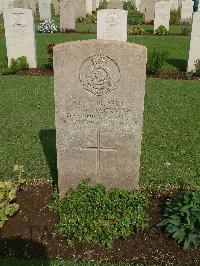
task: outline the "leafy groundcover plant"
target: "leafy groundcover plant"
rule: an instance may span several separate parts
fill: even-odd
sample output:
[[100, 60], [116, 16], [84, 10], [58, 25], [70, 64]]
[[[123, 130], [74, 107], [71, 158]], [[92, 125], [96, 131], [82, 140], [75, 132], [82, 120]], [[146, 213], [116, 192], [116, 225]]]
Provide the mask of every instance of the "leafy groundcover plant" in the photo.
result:
[[59, 213], [60, 219], [54, 230], [54, 235], [61, 235], [67, 238], [68, 245], [73, 245], [76, 240], [83, 241], [92, 244], [99, 244], [105, 247], [111, 247], [114, 239], [121, 237], [126, 239], [135, 232], [142, 231], [148, 227], [148, 216], [144, 210], [147, 206], [149, 201], [148, 197], [136, 190], [130, 191], [115, 188], [111, 189], [107, 189], [101, 185], [97, 185], [93, 187], [89, 184], [89, 180], [85, 180], [80, 183], [76, 189], [72, 189], [66, 193], [64, 198], [60, 201], [58, 195], [54, 194], [54, 202], [51, 204], [50, 209]]
[[170, 234], [177, 242], [181, 244], [184, 250], [185, 250], [192, 245], [199, 246], [200, 244], [200, 186], [195, 192], [191, 191], [185, 192], [180, 195], [175, 199], [169, 200], [166, 203], [165, 214], [165, 218], [162, 222], [157, 225], [160, 227], [164, 227], [166, 232]]

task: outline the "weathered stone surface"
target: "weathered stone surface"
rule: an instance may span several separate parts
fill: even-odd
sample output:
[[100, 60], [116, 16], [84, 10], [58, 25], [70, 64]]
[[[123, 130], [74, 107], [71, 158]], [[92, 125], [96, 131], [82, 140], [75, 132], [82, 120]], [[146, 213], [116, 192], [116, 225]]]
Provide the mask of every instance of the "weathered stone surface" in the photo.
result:
[[96, 10], [96, 0], [92, 0], [92, 11], [95, 12]]
[[147, 22], [147, 23], [152, 21], [154, 20], [155, 8], [155, 3], [158, 1], [156, 0], [146, 0], [145, 7], [145, 22]]
[[34, 25], [33, 14], [31, 9], [26, 9], [17, 8], [13, 9], [6, 9], [3, 14], [4, 18], [5, 33], [6, 39], [7, 54], [9, 66], [12, 58], [16, 59], [22, 56], [26, 56], [30, 68], [36, 68], [36, 60], [35, 37], [35, 30]]
[[147, 56], [145, 47], [139, 45], [121, 42], [111, 41], [92, 40], [88, 41], [69, 42], [55, 46], [54, 51], [54, 71], [55, 104], [57, 155], [58, 180], [61, 197], [69, 188], [77, 186], [82, 179], [91, 178], [93, 184], [100, 183], [108, 187], [118, 187], [127, 189], [131, 189], [138, 186], [142, 132], [145, 87], [146, 67]]
[[179, 4], [179, 0], [169, 0], [170, 4], [170, 10], [174, 11], [178, 10]]
[[39, 0], [39, 8], [40, 20], [50, 20], [51, 18], [51, 11], [50, 0]]
[[193, 9], [194, 2], [190, 0], [186, 0], [182, 2], [181, 16], [181, 20], [188, 20], [192, 19]]
[[33, 11], [36, 16], [37, 6], [37, 1], [35, 0], [29, 0], [27, 1], [28, 3], [28, 7], [33, 10]]
[[194, 71], [195, 69], [195, 61], [199, 59], [200, 59], [200, 22], [200, 11], [196, 12], [194, 12], [193, 15], [192, 29], [191, 33], [190, 42], [189, 54], [187, 71], [190, 72]]
[[23, 8], [27, 9], [28, 8], [28, 4], [26, 0], [14, 0], [13, 3], [13, 8]]
[[86, 0], [73, 0], [73, 3], [75, 7], [75, 18], [82, 17], [86, 17]]
[[123, 2], [119, 0], [110, 0], [107, 5], [107, 9], [119, 9], [123, 10]]
[[127, 41], [127, 11], [118, 9], [105, 9], [103, 10], [98, 10], [97, 13], [97, 39], [111, 40], [126, 41]]
[[74, 6], [72, 1], [64, 1], [60, 3], [60, 30], [69, 29], [75, 29], [75, 11]]
[[154, 32], [158, 27], [162, 25], [168, 30], [169, 30], [170, 11], [170, 5], [168, 1], [160, 1], [155, 4], [155, 11], [154, 28]]
[[86, 0], [86, 12], [87, 14], [91, 14], [92, 12], [92, 7], [93, 5], [92, 0]]

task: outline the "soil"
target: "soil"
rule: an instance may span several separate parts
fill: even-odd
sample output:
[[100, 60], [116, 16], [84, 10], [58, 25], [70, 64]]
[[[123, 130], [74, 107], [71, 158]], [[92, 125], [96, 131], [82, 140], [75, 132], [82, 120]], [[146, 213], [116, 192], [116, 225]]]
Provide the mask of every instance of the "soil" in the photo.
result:
[[17, 202], [20, 206], [18, 213], [7, 221], [0, 232], [0, 257], [10, 256], [18, 258], [44, 258], [57, 258], [79, 260], [112, 261], [127, 261], [136, 263], [165, 265], [200, 265], [200, 248], [191, 248], [184, 252], [181, 249], [174, 240], [160, 230], [156, 225], [160, 220], [163, 214], [163, 209], [164, 203], [167, 197], [172, 197], [171, 193], [165, 194], [154, 194], [151, 201], [150, 205], [147, 210], [150, 216], [149, 229], [142, 234], [136, 234], [127, 240], [119, 239], [115, 240], [112, 248], [108, 249], [98, 246], [93, 246], [83, 243], [76, 243], [74, 247], [70, 247], [66, 244], [66, 240], [61, 237], [52, 238], [52, 231], [55, 224], [58, 220], [57, 214], [53, 213], [49, 210], [47, 205], [51, 202], [51, 197], [52, 187], [50, 183], [46, 182], [38, 182], [32, 184], [24, 185], [17, 194]]
[[[200, 80], [200, 78], [195, 76], [189, 75], [185, 72], [156, 72], [158, 73], [151, 74], [147, 74], [147, 78], [153, 77], [154, 78], [166, 79], [179, 80]], [[38, 68], [34, 69], [29, 69], [27, 70], [19, 71], [13, 75], [20, 76], [53, 76], [54, 74], [53, 70], [52, 69], [44, 68]]]

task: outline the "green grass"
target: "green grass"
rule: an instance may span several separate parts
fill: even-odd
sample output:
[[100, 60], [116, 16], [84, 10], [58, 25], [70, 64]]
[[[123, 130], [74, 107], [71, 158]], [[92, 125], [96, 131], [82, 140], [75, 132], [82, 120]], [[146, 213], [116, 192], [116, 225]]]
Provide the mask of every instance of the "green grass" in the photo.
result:
[[[144, 128], [141, 163], [141, 173], [140, 177], [141, 183], [148, 184], [155, 184], [178, 183], [197, 178], [197, 168], [200, 172], [200, 98], [199, 81], [180, 81], [170, 80], [148, 79], [146, 83], [146, 90], [144, 122]], [[54, 124], [53, 78], [47, 77], [27, 77], [11, 76], [9, 77], [0, 77], [0, 88], [1, 102], [0, 115], [1, 119], [0, 130], [1, 147], [0, 156], [0, 172], [2, 176], [10, 177], [13, 165], [19, 164], [24, 166], [27, 179], [39, 178], [50, 179], [56, 177], [55, 129]]]

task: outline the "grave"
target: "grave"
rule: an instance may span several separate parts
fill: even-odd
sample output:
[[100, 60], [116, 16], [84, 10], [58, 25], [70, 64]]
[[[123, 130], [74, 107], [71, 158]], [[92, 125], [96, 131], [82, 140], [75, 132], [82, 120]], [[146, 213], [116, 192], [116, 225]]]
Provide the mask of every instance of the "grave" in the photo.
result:
[[26, 56], [30, 68], [36, 68], [36, 59], [35, 36], [35, 31], [33, 14], [31, 9], [13, 8], [15, 9], [6, 9], [3, 14], [6, 40], [7, 53], [8, 61], [8, 65], [10, 65], [11, 59], [16, 59], [23, 56]]
[[123, 11], [123, 2], [119, 0], [110, 0], [107, 4], [107, 9], [122, 9]]
[[78, 185], [81, 180], [86, 178], [90, 178], [93, 184], [100, 183], [108, 187], [117, 187], [127, 189], [132, 189], [138, 187], [142, 135], [145, 87], [147, 53], [146, 47], [140, 45], [122, 42], [98, 40], [88, 40], [86, 41], [69, 42], [54, 46], [54, 83], [57, 155], [58, 181], [61, 197], [69, 189]]
[[168, 30], [169, 30], [170, 11], [170, 5], [168, 1], [160, 1], [155, 4], [155, 11], [154, 28], [154, 34], [158, 27], [162, 25]]
[[194, 2], [190, 0], [186, 0], [182, 2], [181, 16], [181, 20], [190, 20], [192, 19], [193, 9]]
[[60, 29], [61, 31], [67, 29], [71, 29], [75, 30], [75, 13], [74, 6], [72, 1], [64, 1], [60, 3]]
[[192, 29], [190, 38], [190, 42], [189, 53], [187, 71], [190, 72], [191, 72], [195, 70], [195, 61], [199, 59], [200, 59], [200, 22], [200, 11], [193, 13]]
[[128, 12], [124, 10], [116, 9], [103, 9], [97, 11], [97, 39], [112, 40], [123, 41], [127, 41], [127, 16]]
[[39, 8], [40, 20], [50, 20], [51, 18], [51, 11], [50, 0], [39, 0]]

